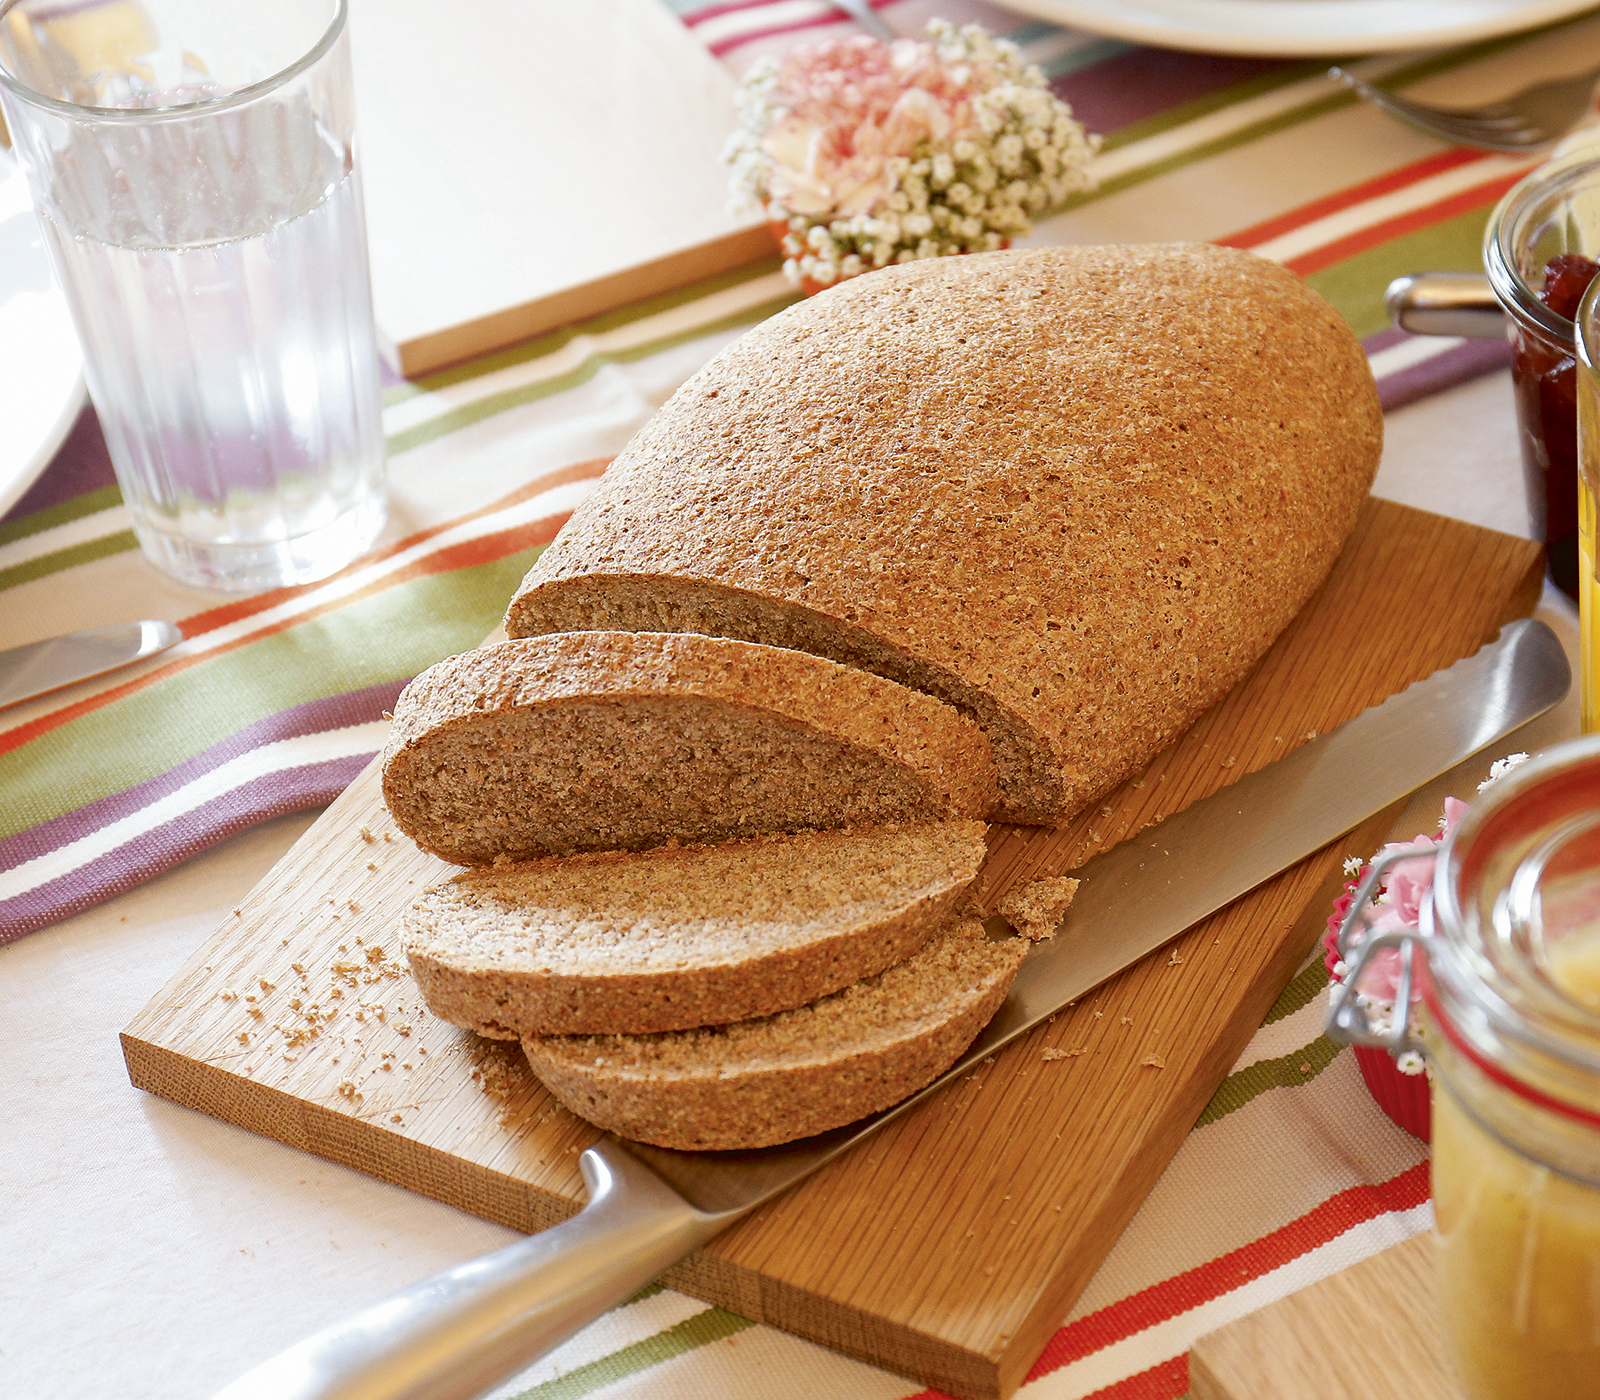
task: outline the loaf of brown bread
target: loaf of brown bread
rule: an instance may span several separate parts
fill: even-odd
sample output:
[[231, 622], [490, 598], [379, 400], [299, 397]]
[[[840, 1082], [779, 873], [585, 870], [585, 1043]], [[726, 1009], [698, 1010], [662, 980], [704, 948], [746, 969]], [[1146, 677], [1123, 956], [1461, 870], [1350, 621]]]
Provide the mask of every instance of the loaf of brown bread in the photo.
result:
[[396, 823], [422, 847], [456, 864], [473, 865], [589, 850], [644, 849], [674, 841], [705, 844], [768, 832], [980, 817], [995, 801], [996, 773], [987, 742], [975, 723], [930, 696], [805, 653], [706, 636], [588, 632], [505, 642], [445, 660], [417, 677], [399, 697], [381, 771], [384, 798]]
[[562, 1104], [586, 1120], [629, 1138], [683, 1150], [721, 1150], [769, 1146], [826, 1131], [895, 1104], [925, 1086], [957, 1060], [1002, 1003], [1029, 945], [1022, 939], [988, 940], [976, 920], [956, 919], [904, 962], [805, 1007], [718, 1027], [644, 1036], [525, 1037], [522, 1044], [533, 1071]]
[[721, 845], [590, 854], [469, 870], [420, 896], [402, 921], [402, 938], [418, 987], [435, 1015], [492, 1037], [659, 1032], [741, 1020], [802, 1006], [905, 959], [922, 945], [976, 876], [985, 854], [985, 827], [980, 822], [950, 822], [766, 836]]
[[1366, 358], [1353, 332], [1327, 303], [1282, 267], [1245, 252], [1201, 244], [1040, 249], [921, 261], [850, 280], [757, 326], [696, 374], [632, 441], [523, 582], [505, 621], [513, 637], [596, 628], [713, 634], [811, 651], [940, 697], [978, 720], [995, 749], [1005, 819], [1056, 825], [1146, 761], [1245, 675], [1324, 577], [1356, 518], [1378, 462], [1382, 418]]

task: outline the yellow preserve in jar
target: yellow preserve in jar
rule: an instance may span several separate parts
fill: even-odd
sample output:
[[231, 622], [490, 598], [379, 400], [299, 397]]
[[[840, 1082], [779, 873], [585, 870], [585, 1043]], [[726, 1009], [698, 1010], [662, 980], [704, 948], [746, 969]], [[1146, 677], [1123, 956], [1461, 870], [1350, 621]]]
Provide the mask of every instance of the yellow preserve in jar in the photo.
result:
[[1448, 1092], [1435, 1091], [1432, 1118], [1433, 1165], [1432, 1178], [1438, 1237], [1437, 1294], [1448, 1350], [1467, 1395], [1474, 1400], [1568, 1400], [1600, 1394], [1600, 1188], [1565, 1177], [1504, 1144], [1478, 1124]]
[[[1437, 1292], [1446, 1348], [1468, 1400], [1600, 1400], [1600, 735], [1555, 747], [1493, 783], [1454, 826], [1438, 851], [1419, 932], [1408, 933], [1421, 984], [1423, 1013], [1420, 1035], [1432, 1076], [1432, 1182], [1437, 1231]], [[1364, 963], [1359, 956], [1345, 982], [1358, 982]]]

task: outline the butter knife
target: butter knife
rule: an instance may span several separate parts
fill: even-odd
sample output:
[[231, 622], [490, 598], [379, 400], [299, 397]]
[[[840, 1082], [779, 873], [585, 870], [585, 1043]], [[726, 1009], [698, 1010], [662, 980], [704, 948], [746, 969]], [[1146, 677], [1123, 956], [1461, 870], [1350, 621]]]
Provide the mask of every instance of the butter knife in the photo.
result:
[[0, 652], [0, 709], [78, 682], [115, 670], [168, 649], [183, 638], [180, 630], [168, 621], [147, 620], [78, 631]]
[[1018, 1036], [1207, 916], [1555, 705], [1568, 691], [1571, 673], [1560, 641], [1543, 623], [1513, 622], [1476, 654], [1430, 676], [1256, 772], [1099, 855], [1075, 872], [1081, 883], [1060, 933], [1031, 950], [1004, 1005], [962, 1058], [924, 1091], [880, 1114], [821, 1136], [757, 1152], [681, 1153], [605, 1137], [579, 1158], [589, 1200], [580, 1214], [553, 1228], [422, 1281], [280, 1353], [225, 1388], [215, 1400], [471, 1400], [525, 1366], [755, 1208], [787, 1189]]

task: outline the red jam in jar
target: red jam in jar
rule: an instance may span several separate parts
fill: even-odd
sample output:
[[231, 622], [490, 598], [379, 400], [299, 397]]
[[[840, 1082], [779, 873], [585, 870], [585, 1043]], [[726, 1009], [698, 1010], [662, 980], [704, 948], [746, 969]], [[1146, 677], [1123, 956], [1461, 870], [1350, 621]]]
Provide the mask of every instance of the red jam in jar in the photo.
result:
[[[1530, 499], [1545, 501], [1544, 530], [1551, 578], [1573, 600], [1578, 593], [1578, 556], [1576, 363], [1571, 335], [1562, 345], [1522, 325], [1513, 326], [1513, 381], [1527, 469], [1542, 479], [1530, 481]], [[1562, 252], [1548, 261], [1538, 297], [1549, 309], [1570, 322], [1597, 269], [1597, 263], [1580, 254]]]

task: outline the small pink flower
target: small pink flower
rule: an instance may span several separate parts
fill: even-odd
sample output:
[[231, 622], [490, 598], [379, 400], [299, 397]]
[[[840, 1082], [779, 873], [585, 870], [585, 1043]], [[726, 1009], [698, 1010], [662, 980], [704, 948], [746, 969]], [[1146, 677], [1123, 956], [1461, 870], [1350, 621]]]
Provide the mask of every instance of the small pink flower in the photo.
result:
[[989, 77], [973, 64], [952, 68], [940, 62], [931, 45], [903, 38], [888, 46], [865, 35], [792, 49], [780, 65], [771, 101], [786, 113], [762, 138], [762, 147], [773, 160], [769, 195], [772, 202], [790, 212], [811, 215], [847, 216], [869, 212], [895, 185], [887, 164], [890, 157], [910, 157], [922, 143], [949, 138], [972, 125], [971, 98], [985, 87]]

